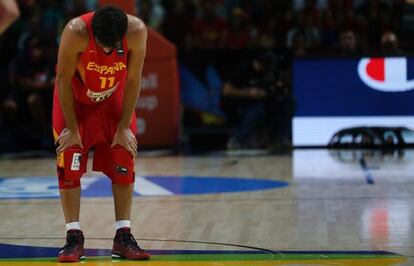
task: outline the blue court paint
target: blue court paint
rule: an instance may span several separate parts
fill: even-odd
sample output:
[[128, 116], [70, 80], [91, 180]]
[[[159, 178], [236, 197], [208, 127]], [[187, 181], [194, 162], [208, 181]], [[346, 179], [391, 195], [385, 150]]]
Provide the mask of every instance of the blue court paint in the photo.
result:
[[169, 190], [176, 195], [186, 195], [203, 194], [220, 193], [239, 192], [261, 190], [284, 187], [288, 185], [288, 183], [284, 182], [270, 180], [252, 179], [206, 177], [196, 177], [192, 176], [180, 177], [176, 176], [166, 177], [158, 177], [154, 176], [145, 178], [152, 182]]
[[[290, 185], [287, 182], [253, 178], [209, 177], [181, 176], [148, 176], [144, 177], [137, 177], [136, 183], [138, 187], [134, 191], [135, 196], [157, 196], [186, 195], [210, 194], [219, 193], [231, 193], [264, 190], [282, 188]], [[59, 194], [57, 184], [57, 178], [45, 176], [42, 177], [0, 178], [0, 199], [27, 199], [58, 198]], [[112, 197], [111, 184], [110, 180], [105, 177], [84, 177], [82, 180], [82, 197]]]
[[[41, 258], [56, 257], [61, 248], [49, 247], [41, 247], [23, 246], [7, 244], [0, 244], [0, 259], [23, 258]], [[196, 254], [265, 254], [268, 252], [262, 251], [217, 251], [209, 250], [211, 251], [197, 250], [150, 250], [151, 255], [163, 255]], [[108, 249], [86, 249], [85, 252], [87, 256], [110, 256], [112, 250]]]
[[370, 168], [367, 166], [366, 161], [364, 157], [361, 157], [361, 159], [359, 161], [361, 167], [364, 173], [365, 178], [367, 183], [368, 184], [372, 185], [375, 184], [374, 178], [373, 177], [370, 171]]
[[[395, 255], [399, 256], [399, 254], [385, 251], [258, 251], [243, 251], [203, 250], [148, 250], [153, 255], [180, 255], [203, 254], [266, 254], [273, 253], [271, 254], [298, 255], [350, 255], [379, 255], [377, 256]], [[44, 247], [24, 246], [8, 244], [0, 244], [0, 259], [35, 258], [52, 258], [56, 257], [61, 248], [54, 247]], [[110, 256], [110, 249], [86, 249], [85, 252], [87, 256]]]

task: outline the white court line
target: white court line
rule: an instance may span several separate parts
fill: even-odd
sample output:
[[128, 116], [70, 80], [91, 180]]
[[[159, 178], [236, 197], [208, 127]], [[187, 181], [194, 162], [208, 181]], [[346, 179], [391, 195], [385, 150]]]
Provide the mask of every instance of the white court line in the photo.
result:
[[375, 117], [367, 116], [350, 116], [346, 117], [295, 117], [293, 120], [293, 146], [323, 146], [327, 145], [334, 134], [342, 129], [354, 127], [367, 126], [407, 127], [413, 129], [414, 127], [414, 116], [379, 116]]
[[156, 184], [140, 176], [137, 176], [135, 180], [134, 189], [135, 192], [143, 196], [168, 196], [175, 195], [170, 191], [168, 190], [163, 187]]
[[95, 177], [89, 176], [84, 176], [86, 177], [82, 177], [80, 181], [81, 181], [81, 186], [82, 190], [86, 190], [87, 189], [94, 183], [102, 177], [100, 176]]

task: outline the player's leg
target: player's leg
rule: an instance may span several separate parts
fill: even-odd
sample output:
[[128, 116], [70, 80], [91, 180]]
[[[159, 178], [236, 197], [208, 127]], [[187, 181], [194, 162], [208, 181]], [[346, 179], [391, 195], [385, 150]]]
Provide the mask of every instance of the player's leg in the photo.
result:
[[112, 186], [112, 190], [114, 199], [115, 215], [116, 221], [130, 221], [133, 192], [134, 184], [124, 185], [117, 184], [113, 183]]
[[[87, 158], [87, 154], [83, 153], [80, 148], [74, 147], [64, 151], [57, 156], [57, 172], [62, 209], [65, 217], [67, 233], [66, 243], [58, 255], [59, 262], [75, 262], [85, 257], [84, 252], [84, 237], [79, 225], [80, 199], [80, 179], [86, 169]], [[55, 141], [65, 127], [65, 124], [59, 101], [55, 93], [53, 108], [53, 130]]]
[[101, 171], [111, 179], [112, 183], [112, 188], [114, 199], [115, 215], [116, 221], [115, 225], [116, 233], [114, 240], [112, 252], [112, 256], [118, 258], [123, 258], [135, 260], [145, 260], [150, 258], [150, 254], [139, 247], [132, 234], [131, 233], [130, 225], [131, 209], [133, 197], [133, 191], [135, 179], [134, 164], [135, 166], [134, 158], [126, 149], [118, 145], [112, 148], [109, 147], [109, 144], [105, 143], [100, 145], [95, 146], [94, 162], [93, 169], [96, 171]]
[[[133, 190], [135, 179], [135, 161], [134, 156], [123, 147], [119, 145], [111, 148], [112, 141], [115, 134], [122, 111], [122, 105], [123, 101], [122, 94], [118, 94], [111, 97], [102, 104], [100, 111], [101, 116], [99, 128], [104, 132], [107, 137], [105, 141], [99, 145], [95, 145], [95, 150], [93, 168], [96, 171], [101, 171], [111, 179], [114, 199], [116, 224], [115, 228], [116, 232], [113, 245], [112, 252], [113, 257], [137, 260], [146, 260], [150, 258], [150, 254], [139, 247], [132, 234], [130, 226], [131, 209], [133, 194]], [[130, 128], [133, 134], [137, 135], [136, 119], [134, 114], [131, 120]]]
[[80, 227], [79, 219], [80, 207], [80, 179], [86, 169], [87, 156], [88, 155], [77, 150], [81, 148], [75, 147], [64, 151], [59, 155], [58, 164], [58, 169], [59, 187], [62, 209], [65, 217], [67, 234], [66, 243], [58, 255], [59, 262], [75, 262], [85, 257], [84, 248], [84, 237]]
[[[134, 183], [135, 181], [135, 157], [123, 147], [117, 144], [115, 147], [110, 148], [111, 162], [107, 165], [112, 165], [112, 171], [109, 171], [108, 175], [112, 181], [112, 189], [114, 198], [114, 202], [116, 223], [116, 230], [126, 224], [130, 227], [131, 208], [132, 204]], [[135, 136], [137, 131], [135, 122], [135, 115], [129, 128]], [[113, 136], [116, 132], [111, 132]]]
[[139, 247], [132, 234], [131, 233], [130, 225], [131, 209], [133, 197], [133, 191], [135, 179], [134, 164], [134, 158], [127, 150], [121, 147], [116, 147], [111, 150], [112, 159], [114, 163], [114, 171], [111, 176], [112, 182], [112, 189], [114, 198], [116, 225], [115, 223], [116, 231], [112, 252], [112, 257], [117, 257], [135, 260], [146, 260], [150, 258], [150, 254]]
[[112, 166], [110, 170], [105, 171], [107, 175], [111, 178], [112, 182], [112, 188], [114, 200], [115, 217], [118, 224], [123, 224], [118, 221], [130, 221], [131, 214], [131, 210], [133, 195], [133, 191], [135, 179], [135, 161], [133, 156], [125, 149], [118, 145], [112, 148], [109, 148], [109, 152], [111, 161], [106, 164]]
[[80, 204], [80, 187], [75, 187], [77, 188], [67, 189], [60, 189], [60, 195], [61, 203], [66, 223], [67, 224], [75, 222], [79, 222]]
[[80, 187], [69, 189], [60, 189], [60, 195], [62, 207], [64, 213], [66, 224], [67, 234], [66, 239], [66, 243], [60, 251], [58, 255], [58, 262], [77, 262], [81, 259], [85, 259], [84, 244], [84, 238], [83, 233], [80, 229], [79, 217], [80, 203]]
[[[65, 245], [59, 253], [58, 258], [59, 262], [76, 262], [85, 257], [84, 248], [84, 237], [80, 227], [79, 219], [80, 207], [80, 181], [81, 175], [76, 176], [70, 173], [72, 170], [66, 166], [62, 167], [58, 165], [59, 187], [62, 209], [65, 217], [67, 234]], [[81, 158], [76, 159], [77, 154], [72, 154], [72, 161], [76, 163], [77, 160], [82, 162]], [[62, 152], [62, 157], [69, 157], [66, 150]], [[86, 165], [86, 162], [82, 163]]]

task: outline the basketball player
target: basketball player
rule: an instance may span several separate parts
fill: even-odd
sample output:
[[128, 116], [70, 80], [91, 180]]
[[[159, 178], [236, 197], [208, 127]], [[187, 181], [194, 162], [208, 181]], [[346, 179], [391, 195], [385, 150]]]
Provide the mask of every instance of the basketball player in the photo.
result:
[[0, 34], [1, 34], [17, 19], [20, 15], [19, 9], [15, 0], [0, 0]]
[[116, 232], [111, 256], [136, 260], [145, 260], [150, 258], [150, 254], [140, 248], [130, 231], [130, 218], [134, 178], [134, 159], [137, 153], [135, 106], [140, 92], [141, 75], [146, 49], [147, 30], [143, 22], [134, 16], [127, 15], [119, 9], [111, 6], [99, 9], [94, 13], [88, 13], [69, 21], [63, 31], [58, 56], [57, 75], [54, 94], [53, 119], [54, 136], [58, 154], [57, 171], [62, 206], [66, 222], [67, 234], [67, 242], [58, 255], [59, 262], [76, 262], [84, 257], [84, 238], [79, 221], [80, 197], [80, 178], [86, 171], [88, 151], [93, 147], [95, 150], [93, 164], [93, 170], [102, 172], [111, 179], [114, 198], [116, 223]]

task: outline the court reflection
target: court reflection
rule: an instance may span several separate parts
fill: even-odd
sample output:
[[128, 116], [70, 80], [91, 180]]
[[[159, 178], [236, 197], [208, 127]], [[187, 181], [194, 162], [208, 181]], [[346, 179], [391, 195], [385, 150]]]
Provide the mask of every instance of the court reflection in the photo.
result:
[[370, 149], [355, 150], [351, 149], [332, 149], [328, 150], [330, 156], [334, 159], [339, 162], [346, 163], [350, 163], [359, 162], [361, 158], [369, 158], [371, 161], [379, 163], [388, 163], [405, 161], [409, 160], [410, 162], [413, 158], [414, 154], [414, 150], [394, 149], [375, 149], [374, 150]]
[[[346, 150], [334, 149], [332, 150], [299, 150], [295, 151], [293, 160], [294, 172], [296, 202], [296, 226], [302, 238], [304, 244], [314, 242], [318, 248], [325, 248], [331, 243], [336, 246], [340, 245], [342, 249], [401, 251], [408, 254], [413, 244], [411, 228], [414, 226], [412, 196], [414, 192], [412, 177], [414, 170], [414, 151], [409, 149], [405, 150], [398, 149], [376, 150]], [[352, 265], [371, 265], [366, 262], [354, 261]], [[397, 265], [414, 265], [413, 261], [408, 263], [401, 262]], [[392, 261], [388, 264], [372, 264], [375, 265], [396, 265]]]
[[294, 179], [303, 181], [312, 179], [329, 181], [335, 179], [345, 180], [356, 179], [360, 179], [364, 177], [364, 171], [369, 170], [377, 177], [385, 177], [385, 180], [391, 181], [395, 181], [395, 179], [409, 181], [412, 173], [414, 172], [414, 149], [408, 149], [404, 150], [400, 149], [373, 150], [331, 149], [321, 149], [317, 150], [295, 150], [293, 156], [293, 175]]
[[413, 225], [411, 221], [411, 208], [407, 201], [401, 200], [383, 200], [369, 205], [365, 205], [364, 212], [362, 216], [361, 231], [361, 237], [369, 240], [370, 244], [372, 248], [379, 248], [408, 245], [410, 243], [411, 233], [411, 229]]

